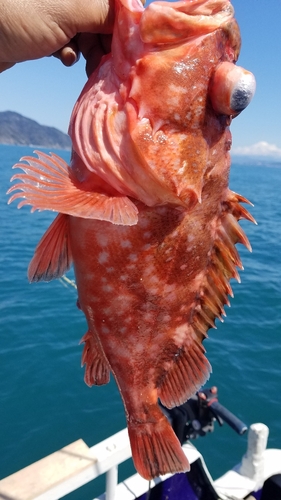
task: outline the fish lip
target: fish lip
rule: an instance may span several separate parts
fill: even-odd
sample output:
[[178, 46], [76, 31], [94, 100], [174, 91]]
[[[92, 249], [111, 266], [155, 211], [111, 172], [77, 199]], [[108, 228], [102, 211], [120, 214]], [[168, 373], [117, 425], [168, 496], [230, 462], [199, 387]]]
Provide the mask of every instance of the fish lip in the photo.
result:
[[173, 3], [162, 1], [152, 2], [145, 8], [140, 21], [140, 35], [142, 42], [159, 45], [164, 44], [173, 44], [190, 39], [194, 40], [203, 35], [207, 35], [218, 29], [228, 25], [230, 21], [234, 19], [234, 10], [229, 0], [196, 0], [191, 2], [186, 0]]

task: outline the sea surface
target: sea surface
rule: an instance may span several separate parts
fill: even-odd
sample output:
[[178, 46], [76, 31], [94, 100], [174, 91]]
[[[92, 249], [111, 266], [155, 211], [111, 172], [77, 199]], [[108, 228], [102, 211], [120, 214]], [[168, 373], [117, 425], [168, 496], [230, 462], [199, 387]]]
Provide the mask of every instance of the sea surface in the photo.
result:
[[[59, 281], [29, 285], [26, 275], [27, 267], [38, 241], [54, 217], [51, 212], [30, 213], [30, 206], [17, 210], [15, 202], [8, 206], [6, 193], [12, 173], [11, 167], [21, 156], [30, 154], [34, 148], [9, 146], [0, 146], [1, 192], [0, 211], [1, 245], [0, 266], [0, 479], [80, 438], [91, 446], [125, 427], [125, 418], [120, 396], [113, 380], [108, 386], [90, 388], [85, 385], [80, 361], [82, 348], [79, 342], [86, 330], [86, 324], [82, 313], [76, 308], [76, 289]], [[205, 346], [214, 371], [207, 385], [215, 385], [219, 388], [219, 401], [249, 425], [255, 422], [264, 422], [270, 428], [269, 447], [281, 448], [281, 197], [281, 169], [278, 165], [262, 163], [258, 165], [248, 161], [242, 165], [236, 164], [234, 158], [231, 173], [231, 188], [251, 200], [255, 206], [250, 209], [258, 224], [241, 222], [253, 246], [252, 254], [238, 244], [245, 270], [241, 274], [242, 284], [232, 283], [235, 296], [231, 301], [224, 324], [218, 323], [218, 330], [210, 330]], [[215, 432], [193, 442], [204, 455], [214, 479], [239, 462], [246, 449], [246, 436], [239, 436], [225, 424], [221, 428], [216, 423]], [[77, 493], [67, 496], [69, 500], [90, 500], [104, 490], [104, 477], [97, 482], [91, 483]], [[121, 468], [121, 478], [134, 472], [133, 464], [126, 462]], [[69, 152], [57, 152], [67, 160]]]

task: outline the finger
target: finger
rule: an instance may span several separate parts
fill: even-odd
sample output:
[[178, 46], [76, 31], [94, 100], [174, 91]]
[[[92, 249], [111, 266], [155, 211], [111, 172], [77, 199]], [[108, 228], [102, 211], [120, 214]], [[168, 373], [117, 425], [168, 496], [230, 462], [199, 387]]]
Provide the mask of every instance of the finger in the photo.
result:
[[73, 65], [79, 60], [80, 54], [77, 43], [76, 43], [75, 39], [72, 39], [72, 40], [59, 50], [53, 54], [53, 56], [61, 60], [61, 61], [64, 65], [68, 67]]
[[76, 42], [80, 50], [86, 60], [86, 72], [88, 76], [97, 68], [103, 56], [111, 51], [111, 45], [112, 35], [103, 35], [87, 33], [82, 33], [77, 36]]
[[104, 52], [106, 54], [110, 52], [111, 52], [112, 36], [112, 34], [103, 34], [105, 35], [100, 35], [100, 42]]

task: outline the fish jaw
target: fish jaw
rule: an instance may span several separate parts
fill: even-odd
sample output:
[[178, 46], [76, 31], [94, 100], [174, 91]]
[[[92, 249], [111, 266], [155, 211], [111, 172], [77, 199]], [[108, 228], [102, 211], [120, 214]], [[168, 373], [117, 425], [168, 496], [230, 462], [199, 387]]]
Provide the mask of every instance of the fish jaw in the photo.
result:
[[145, 10], [140, 22], [141, 39], [147, 43], [157, 44], [168, 43], [173, 43], [191, 38], [193, 39], [197, 37], [211, 33], [230, 21], [233, 17], [234, 11], [232, 6], [229, 0], [218, 0], [214, 2], [209, 0], [203, 1], [199, 0], [194, 2], [189, 0], [184, 1], [179, 1], [172, 4], [164, 1], [156, 1], [150, 4]]

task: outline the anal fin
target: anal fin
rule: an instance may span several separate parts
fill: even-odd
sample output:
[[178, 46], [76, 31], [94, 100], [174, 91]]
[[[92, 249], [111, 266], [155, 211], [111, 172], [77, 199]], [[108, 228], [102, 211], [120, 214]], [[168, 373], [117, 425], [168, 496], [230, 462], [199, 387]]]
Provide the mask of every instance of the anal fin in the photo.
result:
[[68, 225], [69, 217], [63, 214], [59, 214], [52, 223], [41, 239], [35, 250], [35, 252], [28, 269], [28, 277], [30, 282], [47, 281], [61, 277], [70, 267], [72, 263], [72, 256], [69, 238], [69, 232]]
[[93, 385], [103, 385], [108, 383], [110, 379], [110, 369], [107, 361], [103, 353], [98, 341], [95, 336], [91, 331], [88, 331], [81, 340], [81, 343], [85, 341], [85, 345], [83, 351], [81, 365], [86, 364], [84, 379], [86, 384], [91, 387]]

